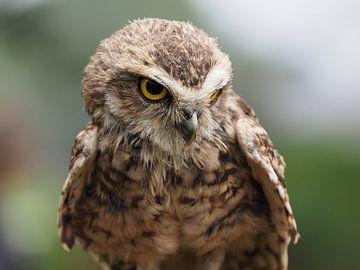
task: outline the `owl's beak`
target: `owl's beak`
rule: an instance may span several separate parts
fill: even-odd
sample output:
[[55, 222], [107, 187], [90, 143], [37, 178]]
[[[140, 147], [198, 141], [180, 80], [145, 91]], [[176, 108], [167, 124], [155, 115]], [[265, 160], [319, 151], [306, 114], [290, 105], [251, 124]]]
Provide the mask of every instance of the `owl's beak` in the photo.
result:
[[186, 143], [189, 144], [193, 141], [196, 135], [197, 128], [198, 124], [198, 119], [197, 114], [198, 113], [194, 112], [189, 119], [184, 119], [180, 124], [180, 129], [184, 139], [185, 139]]

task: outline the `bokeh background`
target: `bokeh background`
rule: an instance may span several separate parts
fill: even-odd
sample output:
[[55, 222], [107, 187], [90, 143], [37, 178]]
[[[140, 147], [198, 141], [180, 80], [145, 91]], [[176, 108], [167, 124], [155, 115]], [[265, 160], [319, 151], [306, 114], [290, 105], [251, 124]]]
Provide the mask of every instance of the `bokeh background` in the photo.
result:
[[233, 0], [141, 1], [53, 0], [0, 0], [0, 270], [21, 269], [98, 269], [90, 258], [77, 247], [72, 253], [63, 252], [57, 239], [56, 220], [58, 197], [67, 172], [70, 147], [76, 134], [90, 120], [83, 109], [80, 87], [82, 71], [98, 42], [135, 18], [152, 17], [191, 21], [218, 39], [224, 51], [228, 52], [233, 62], [235, 88], [256, 110], [261, 121], [271, 135], [275, 144], [287, 161], [287, 182], [292, 203], [302, 237], [298, 245], [290, 247], [290, 270], [319, 269], [360, 269], [360, 93], [360, 2], [356, 0], [237, 1]]

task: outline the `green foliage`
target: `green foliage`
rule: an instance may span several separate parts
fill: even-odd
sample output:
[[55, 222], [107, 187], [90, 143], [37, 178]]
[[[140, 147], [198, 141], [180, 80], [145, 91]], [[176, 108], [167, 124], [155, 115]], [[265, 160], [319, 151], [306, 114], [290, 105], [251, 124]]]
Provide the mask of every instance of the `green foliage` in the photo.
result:
[[305, 144], [301, 143], [280, 147], [287, 160], [287, 181], [292, 203], [297, 219], [299, 229], [302, 236], [298, 245], [291, 247], [291, 269], [355, 269], [359, 268], [358, 256], [360, 237], [359, 225], [360, 221], [359, 200], [358, 191], [360, 187], [359, 177], [360, 173], [360, 160], [359, 145], [355, 139], [349, 139], [346, 143], [337, 141], [317, 141]]

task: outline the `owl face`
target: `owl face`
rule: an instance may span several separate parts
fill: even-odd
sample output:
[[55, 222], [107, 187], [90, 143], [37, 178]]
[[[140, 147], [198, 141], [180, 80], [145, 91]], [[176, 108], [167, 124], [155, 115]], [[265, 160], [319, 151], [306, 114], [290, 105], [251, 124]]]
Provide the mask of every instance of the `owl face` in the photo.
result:
[[85, 69], [82, 90], [86, 107], [93, 120], [108, 130], [118, 132], [120, 137], [125, 141], [133, 144], [140, 140], [146, 140], [167, 152], [181, 152], [198, 145], [205, 138], [210, 138], [212, 131], [218, 127], [216, 116], [221, 107], [222, 94], [230, 89], [231, 75], [232, 71], [230, 62], [227, 56], [219, 50], [216, 41], [208, 36], [202, 31], [187, 23], [161, 20], [157, 19], [146, 19], [133, 22], [110, 37], [101, 42], [96, 52]]

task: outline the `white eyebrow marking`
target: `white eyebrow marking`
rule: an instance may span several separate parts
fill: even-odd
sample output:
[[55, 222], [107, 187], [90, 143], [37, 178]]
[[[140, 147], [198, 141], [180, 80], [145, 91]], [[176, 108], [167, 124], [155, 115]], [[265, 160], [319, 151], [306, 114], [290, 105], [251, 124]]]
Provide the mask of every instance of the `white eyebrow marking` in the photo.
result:
[[203, 84], [202, 89], [208, 95], [212, 93], [213, 91], [221, 88], [228, 84], [232, 77], [232, 70], [231, 63], [228, 56], [218, 50], [216, 50], [214, 55], [215, 59], [217, 59], [216, 63], [211, 69], [207, 75]]
[[208, 74], [202, 87], [207, 93], [210, 92], [215, 91], [213, 90], [219, 89], [226, 85], [230, 79], [230, 74], [225, 70], [217, 68], [213, 68]]

